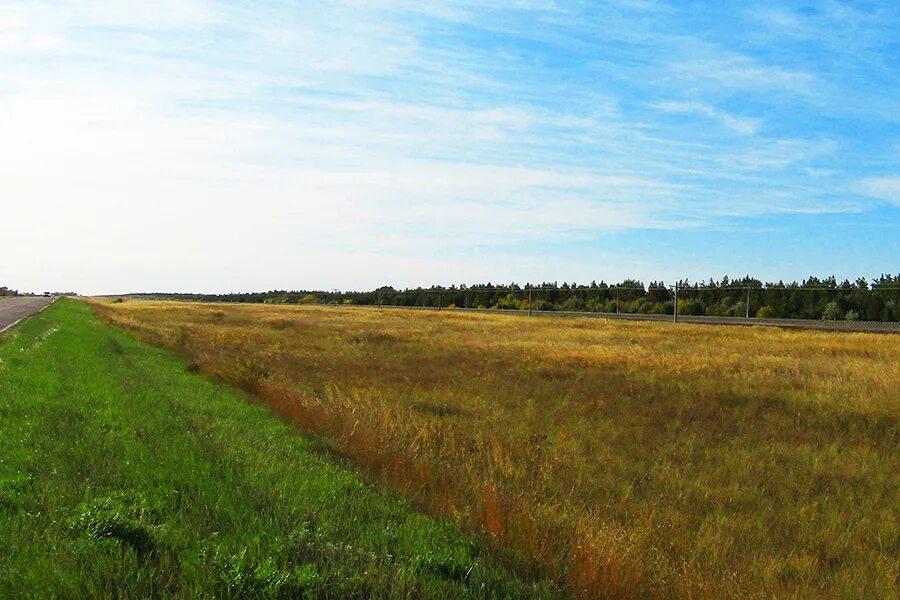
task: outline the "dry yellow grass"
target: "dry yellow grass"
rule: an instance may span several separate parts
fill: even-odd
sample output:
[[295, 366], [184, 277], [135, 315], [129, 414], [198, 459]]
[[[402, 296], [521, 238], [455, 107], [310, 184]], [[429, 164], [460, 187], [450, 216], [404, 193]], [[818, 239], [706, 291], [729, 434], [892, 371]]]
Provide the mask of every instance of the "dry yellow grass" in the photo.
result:
[[331, 439], [349, 458], [426, 509], [452, 517], [481, 534], [513, 563], [550, 572], [579, 597], [780, 598], [885, 598], [898, 596], [900, 429], [900, 338], [894, 336], [555, 318], [526, 319], [500, 315], [342, 308], [131, 302], [94, 305], [99, 316], [150, 341], [180, 351], [205, 372], [245, 387], [286, 417]]

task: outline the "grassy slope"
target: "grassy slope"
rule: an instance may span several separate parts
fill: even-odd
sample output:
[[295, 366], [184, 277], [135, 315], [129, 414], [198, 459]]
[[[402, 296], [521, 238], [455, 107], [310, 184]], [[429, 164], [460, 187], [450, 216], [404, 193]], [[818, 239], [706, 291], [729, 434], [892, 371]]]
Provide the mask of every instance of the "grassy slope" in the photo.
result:
[[186, 371], [183, 360], [134, 340], [111, 327], [92, 321], [88, 305], [65, 299], [0, 338], [0, 597], [94, 596], [141, 597], [164, 595], [239, 597], [549, 597], [555, 595], [548, 585], [523, 583], [479, 552], [479, 548], [450, 525], [419, 514], [401, 501], [372, 488], [264, 408], [247, 403], [244, 394]]
[[471, 531], [481, 531], [500, 548], [541, 565], [583, 597], [784, 598], [897, 598], [900, 533], [897, 508], [900, 504], [900, 346], [893, 336], [619, 322], [582, 319], [533, 319], [473, 314], [151, 302], [97, 305], [98, 315], [192, 358], [199, 367], [251, 390], [281, 413], [331, 437], [353, 460], [420, 502], [460, 520]]

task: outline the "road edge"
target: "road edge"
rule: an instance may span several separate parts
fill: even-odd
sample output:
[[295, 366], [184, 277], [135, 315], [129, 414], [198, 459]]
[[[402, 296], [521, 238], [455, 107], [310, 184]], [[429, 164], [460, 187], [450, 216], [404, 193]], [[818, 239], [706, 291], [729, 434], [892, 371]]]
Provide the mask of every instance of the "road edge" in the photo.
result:
[[22, 317], [2, 328], [0, 328], [0, 334], [4, 333], [26, 319], [38, 314], [43, 311], [47, 308], [55, 303], [59, 298], [54, 296], [50, 303], [45, 305], [37, 311], [28, 315]]

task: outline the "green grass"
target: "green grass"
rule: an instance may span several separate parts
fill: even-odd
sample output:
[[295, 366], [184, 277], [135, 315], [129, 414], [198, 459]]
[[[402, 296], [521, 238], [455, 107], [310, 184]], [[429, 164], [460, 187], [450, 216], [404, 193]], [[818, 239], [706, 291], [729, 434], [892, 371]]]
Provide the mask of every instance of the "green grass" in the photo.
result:
[[545, 580], [527, 581], [509, 571], [452, 524], [422, 515], [398, 498], [372, 487], [320, 442], [304, 436], [235, 389], [204, 379], [173, 354], [151, 347], [93, 319], [89, 305], [64, 299], [0, 337], [0, 597], [155, 597], [159, 596], [337, 598], [556, 598], [560, 592]]

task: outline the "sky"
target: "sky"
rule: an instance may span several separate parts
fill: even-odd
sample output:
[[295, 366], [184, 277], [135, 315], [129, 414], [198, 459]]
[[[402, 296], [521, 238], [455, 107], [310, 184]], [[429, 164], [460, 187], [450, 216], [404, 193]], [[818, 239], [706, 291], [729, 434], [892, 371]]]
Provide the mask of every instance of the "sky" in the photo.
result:
[[484, 282], [717, 279], [748, 274], [770, 281], [834, 275], [840, 279], [900, 272], [900, 6], [895, 2], [668, 2], [649, 0], [598, 2], [287, 1], [103, 0], [0, 2], [0, 284], [24, 290], [72, 290], [88, 294], [157, 291], [219, 292], [282, 289], [361, 289]]

